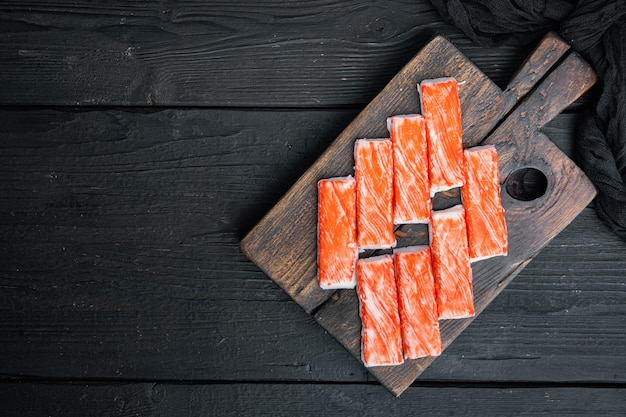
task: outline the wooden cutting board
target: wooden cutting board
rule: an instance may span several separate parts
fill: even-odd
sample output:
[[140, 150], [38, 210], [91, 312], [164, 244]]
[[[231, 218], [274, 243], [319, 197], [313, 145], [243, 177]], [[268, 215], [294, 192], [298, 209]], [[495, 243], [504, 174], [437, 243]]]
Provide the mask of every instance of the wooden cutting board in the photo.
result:
[[[361, 324], [355, 290], [323, 290], [319, 288], [316, 275], [317, 181], [324, 178], [349, 175], [353, 172], [353, 148], [355, 139], [387, 137], [386, 120], [389, 116], [421, 112], [416, 86], [423, 79], [454, 76], [461, 84], [459, 92], [463, 117], [464, 147], [492, 143], [498, 149], [503, 201], [509, 235], [509, 255], [472, 263], [476, 316], [480, 313], [545, 245], [574, 219], [595, 196], [595, 189], [579, 168], [539, 130], [543, 126], [595, 83], [596, 76], [592, 69], [556, 35], [549, 33], [536, 47], [505, 90], [501, 90], [444, 37], [436, 36], [408, 63], [350, 124], [272, 209], [243, 240], [241, 250], [360, 361], [360, 338]], [[400, 395], [435, 358], [407, 360], [403, 365], [372, 367], [367, 369], [395, 395]], [[427, 243], [427, 228], [406, 225], [397, 229], [398, 246]], [[469, 325], [472, 319], [440, 321], [444, 350]], [[444, 205], [447, 198], [454, 201], [455, 191], [438, 198]]]

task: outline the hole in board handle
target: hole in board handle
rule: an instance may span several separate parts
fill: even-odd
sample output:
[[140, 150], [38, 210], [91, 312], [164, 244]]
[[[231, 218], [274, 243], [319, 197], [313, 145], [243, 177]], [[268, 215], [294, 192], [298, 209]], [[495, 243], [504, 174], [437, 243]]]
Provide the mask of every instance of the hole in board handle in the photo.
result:
[[505, 182], [505, 187], [508, 194], [514, 199], [522, 201], [531, 201], [541, 197], [546, 193], [548, 182], [546, 175], [536, 168], [520, 168], [509, 175]]

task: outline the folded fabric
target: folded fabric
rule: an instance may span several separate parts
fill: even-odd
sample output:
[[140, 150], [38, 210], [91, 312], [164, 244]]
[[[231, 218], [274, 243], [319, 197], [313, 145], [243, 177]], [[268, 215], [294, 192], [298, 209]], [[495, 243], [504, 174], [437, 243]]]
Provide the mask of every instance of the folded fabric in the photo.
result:
[[626, 0], [616, 0], [431, 0], [444, 19], [458, 27], [474, 43], [486, 46], [509, 44], [526, 44], [535, 42], [548, 30], [556, 31], [590, 62], [599, 76], [599, 90], [590, 110], [584, 113], [577, 132], [577, 161], [599, 191], [594, 205], [598, 216], [613, 232], [626, 241]]

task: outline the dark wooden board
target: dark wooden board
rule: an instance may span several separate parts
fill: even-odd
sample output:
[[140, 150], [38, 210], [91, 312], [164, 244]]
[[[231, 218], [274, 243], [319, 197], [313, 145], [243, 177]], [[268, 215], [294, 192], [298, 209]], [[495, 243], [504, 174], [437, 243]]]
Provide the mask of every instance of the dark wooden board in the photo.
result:
[[147, 382], [122, 384], [67, 384], [5, 383], [0, 388], [0, 401], [3, 405], [3, 417], [31, 416], [76, 417], [94, 414], [119, 417], [154, 416], [168, 417], [182, 414], [197, 416], [243, 417], [248, 416], [298, 416], [333, 417], [338, 416], [422, 415], [541, 416], [568, 415], [591, 416], [620, 416], [626, 407], [626, 389], [617, 387], [541, 386], [537, 387], [513, 386], [492, 387], [487, 386], [428, 385], [409, 388], [400, 399], [381, 395], [381, 387], [363, 384], [351, 385], [329, 384], [196, 384], [192, 385]]
[[[179, 379], [184, 380], [361, 382], [371, 380], [365, 369], [261, 271], [239, 253], [239, 240], [356, 115], [354, 110], [273, 111], [253, 110], [169, 110], [157, 112], [53, 110], [0, 111], [0, 161], [3, 189], [0, 195], [0, 318], [0, 376], [82, 379]], [[548, 246], [419, 380], [474, 381], [579, 381], [626, 382], [626, 362], [623, 358], [626, 294], [623, 290], [623, 255], [626, 244], [609, 234], [589, 207]], [[576, 114], [561, 114], [543, 130], [571, 156]], [[240, 158], [246, 150], [255, 155]]]
[[[442, 37], [435, 37], [394, 78], [376, 98], [366, 107], [242, 242], [242, 250], [308, 312], [316, 311], [313, 317], [356, 357], [360, 357], [360, 323], [357, 298], [353, 290], [332, 292], [319, 289], [316, 278], [316, 182], [322, 178], [345, 175], [351, 172], [353, 143], [356, 138], [386, 136], [385, 121], [390, 115], [413, 113], [419, 108], [415, 85], [423, 79], [451, 76], [463, 83], [460, 93], [463, 114], [464, 146], [471, 146], [481, 143], [492, 143], [498, 148], [502, 183], [519, 169], [530, 167], [540, 170], [547, 178], [546, 193], [530, 202], [503, 195], [510, 241], [508, 256], [490, 259], [473, 265], [475, 303], [478, 315], [528, 262], [591, 201], [595, 194], [594, 188], [584, 175], [539, 129], [593, 85], [596, 79], [590, 67], [575, 53], [570, 54], [552, 70], [567, 48], [539, 47], [521, 70], [548, 75], [494, 132], [489, 134], [499, 119], [491, 114], [505, 115], [513, 106], [509, 100], [500, 100], [504, 94], [451, 44]], [[394, 394], [399, 395], [435, 358], [423, 358], [392, 367], [375, 367], [368, 369]], [[442, 340], [445, 348], [468, 326], [472, 319], [442, 321]], [[525, 93], [536, 80], [526, 86], [524, 73], [520, 71], [513, 81]], [[558, 45], [558, 39], [551, 35], [543, 44]], [[536, 65], [547, 68], [534, 71]]]
[[[455, 29], [443, 23], [428, 0], [264, 2], [114, 1], [38, 1], [0, 1], [0, 341], [0, 416], [175, 415], [317, 415], [438, 415], [622, 415], [626, 382], [624, 260], [626, 245], [605, 229], [589, 206], [548, 245], [400, 398], [393, 399], [366, 369], [277, 285], [239, 252], [239, 241], [436, 31], [447, 36], [502, 90], [531, 47], [475, 47]], [[585, 95], [542, 130], [572, 158], [575, 128]]]
[[482, 48], [473, 45], [456, 30], [444, 23], [428, 0], [410, 1], [394, 0], [382, 4], [373, 0], [332, 3], [318, 0], [306, 2], [263, 1], [200, 2], [100, 1], [93, 2], [1, 2], [0, 7], [0, 78], [2, 85], [0, 104], [33, 105], [220, 106], [323, 107], [367, 104], [435, 32], [443, 32], [464, 47], [464, 52], [493, 80], [504, 85], [527, 52], [527, 47]]
[[[159, 279], [147, 271], [136, 271], [137, 265], [120, 263], [115, 268], [93, 265], [91, 274], [77, 272], [70, 262], [49, 270], [29, 271], [28, 287], [21, 291], [12, 287], [20, 285], [19, 274], [5, 272], [7, 278], [2, 279], [2, 357], [12, 359], [1, 362], [1, 375], [36, 375], [48, 378], [174, 378], [188, 380], [327, 381], [344, 382], [367, 381], [365, 369], [352, 359], [295, 304], [286, 301], [261, 273], [227, 271], [232, 262], [206, 259], [234, 257], [237, 238], [226, 235], [213, 241], [206, 255], [188, 248], [182, 252], [192, 264]], [[622, 348], [626, 340], [622, 320], [626, 298], [619, 259], [614, 258], [625, 245], [605, 244], [607, 233], [589, 237], [583, 247], [578, 236], [588, 235], [587, 228], [601, 228], [589, 210], [583, 222], [564, 232], [537, 259], [541, 262], [527, 273], [532, 282], [516, 282], [514, 293], [504, 292], [429, 370], [426, 380], [502, 381], [562, 381], [573, 380], [626, 382], [626, 366]], [[87, 248], [94, 244], [86, 231], [82, 234], [77, 231], [74, 236]], [[111, 243], [106, 259], [124, 259]], [[547, 264], [556, 270], [557, 276], [541, 275]], [[563, 264], [572, 269], [571, 277], [563, 276]], [[193, 271], [203, 261], [208, 265], [204, 271]], [[598, 278], [589, 283], [587, 274]], [[39, 248], [32, 239], [33, 251]]]

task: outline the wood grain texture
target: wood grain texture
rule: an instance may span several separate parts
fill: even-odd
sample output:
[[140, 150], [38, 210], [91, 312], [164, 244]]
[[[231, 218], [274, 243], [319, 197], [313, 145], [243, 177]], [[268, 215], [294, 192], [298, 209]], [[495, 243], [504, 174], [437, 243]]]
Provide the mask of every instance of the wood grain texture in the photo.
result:
[[[279, 384], [198, 384], [194, 385], [147, 383], [109, 385], [75, 384], [69, 385], [17, 384], [4, 384], [0, 397], [3, 404], [3, 414], [8, 417], [31, 415], [66, 416], [70, 417], [91, 414], [97, 409], [100, 414], [127, 417], [140, 415], [165, 416], [179, 415], [183, 409], [188, 415], [231, 416], [333, 416], [340, 415], [377, 416], [392, 413], [396, 415], [458, 415], [461, 410], [464, 415], [500, 416], [505, 415], [528, 416], [576, 415], [612, 416], [620, 414], [626, 406], [626, 389], [613, 387], [562, 387], [556, 386], [534, 387], [514, 386], [492, 387], [427, 386], [410, 387], [401, 399], [380, 395], [382, 388], [370, 385], [308, 384], [283, 385]], [[36, 396], [40, 399], [35, 402], [30, 401]]]
[[[283, 195], [366, 105], [436, 32], [446, 35], [498, 86], [515, 98], [531, 78], [511, 78], [531, 47], [474, 47], [455, 29], [443, 23], [428, 0], [264, 2], [114, 1], [1, 1], [0, 6], [0, 340], [0, 415], [90, 416], [255, 415], [438, 415], [621, 415], [625, 407], [626, 358], [624, 253], [626, 246], [603, 226], [589, 206], [553, 239], [401, 397], [394, 399], [352, 355], [257, 267], [246, 260], [238, 247], [241, 239]], [[541, 130], [568, 156], [574, 156], [574, 130], [590, 94], [585, 94]], [[560, 53], [557, 41], [545, 50]], [[419, 238], [408, 230], [406, 240]]]
[[474, 46], [457, 31], [443, 23], [428, 0], [412, 1], [396, 0], [382, 4], [371, 0], [334, 3], [321, 0], [289, 3], [277, 1], [255, 2], [240, 1], [224, 2], [158, 2], [141, 0], [134, 2], [3, 2], [0, 6], [0, 79], [4, 80], [0, 104], [168, 106], [225, 106], [320, 107], [367, 104], [435, 32], [442, 32], [463, 45], [468, 56], [494, 80], [503, 84], [510, 77], [528, 48], [522, 47], [505, 47], [486, 49]]
[[[231, 110], [166, 110], [157, 112], [28, 110], [0, 112], [0, 159], [4, 187], [0, 199], [0, 336], [1, 376], [35, 376], [43, 378], [138, 379], [361, 382], [373, 379], [361, 365], [259, 269], [245, 260], [238, 247], [241, 238], [260, 217], [355, 116], [354, 110], [277, 111]], [[626, 304], [622, 255], [626, 246], [607, 231], [589, 207], [553, 241], [421, 377], [420, 381], [577, 381], [626, 382], [626, 371], [622, 348], [626, 341], [621, 318]], [[571, 157], [576, 114], [561, 114], [543, 129]], [[248, 174], [257, 180], [243, 181]]]
[[[532, 89], [548, 72], [554, 68], [570, 49], [570, 45], [553, 32], [548, 32], [539, 42], [519, 68], [507, 86], [493, 101], [487, 113], [483, 118], [483, 123], [488, 125], [492, 128], [508, 114]], [[466, 143], [466, 146], [476, 144], [474, 143], [470, 144]], [[569, 104], [571, 101], [565, 101]]]
[[[351, 111], [292, 112], [171, 110], [148, 114], [120, 111], [98, 112], [43, 111], [0, 111], [2, 138], [0, 155], [3, 177], [0, 217], [1, 241], [2, 307], [5, 317], [12, 316], [1, 328], [9, 361], [4, 361], [2, 374], [121, 376], [155, 371], [163, 377], [172, 370], [180, 378], [212, 375], [212, 368], [220, 363], [210, 359], [237, 339], [237, 328], [226, 324], [246, 312], [246, 302], [261, 305], [259, 324], [278, 321], [290, 307], [284, 294], [239, 252], [239, 240], [263, 211], [268, 209], [329, 142], [355, 113]], [[247, 340], [264, 339], [256, 348], [265, 349], [277, 344], [272, 332], [248, 328]], [[268, 358], [269, 368], [289, 368]], [[295, 316], [296, 322], [307, 322], [308, 317]], [[267, 302], [278, 301], [268, 309], [261, 307]], [[162, 371], [154, 363], [168, 364]]]

